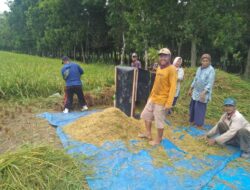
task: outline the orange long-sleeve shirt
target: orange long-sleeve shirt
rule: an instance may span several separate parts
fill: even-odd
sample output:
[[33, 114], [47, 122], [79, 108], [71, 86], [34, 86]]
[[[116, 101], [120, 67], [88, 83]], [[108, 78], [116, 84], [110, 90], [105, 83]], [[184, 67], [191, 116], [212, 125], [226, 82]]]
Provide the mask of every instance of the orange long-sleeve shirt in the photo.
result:
[[156, 72], [156, 76], [152, 90], [149, 98], [151, 102], [155, 103], [156, 104], [161, 105], [168, 108], [172, 107], [172, 105], [176, 91], [177, 76], [176, 67], [172, 65], [162, 69], [160, 68], [158, 68]]

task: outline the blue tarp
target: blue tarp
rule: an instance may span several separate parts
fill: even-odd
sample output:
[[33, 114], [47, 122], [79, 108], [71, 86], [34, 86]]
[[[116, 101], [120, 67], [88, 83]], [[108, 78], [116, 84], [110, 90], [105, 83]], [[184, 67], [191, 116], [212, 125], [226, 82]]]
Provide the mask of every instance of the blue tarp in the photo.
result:
[[[163, 190], [203, 189], [235, 189], [250, 190], [250, 169], [243, 166], [239, 163], [234, 167], [232, 163], [240, 157], [240, 150], [229, 147], [229, 151], [225, 151], [224, 155], [209, 155], [202, 159], [194, 157], [190, 158], [187, 156], [188, 152], [185, 152], [167, 139], [164, 139], [161, 145], [166, 152], [172, 164], [161, 167], [156, 167], [153, 163], [153, 159], [150, 154], [149, 150], [140, 150], [136, 152], [130, 151], [122, 141], [108, 142], [99, 147], [94, 145], [75, 141], [63, 132], [63, 127], [67, 124], [72, 122], [78, 119], [96, 111], [88, 111], [90, 112], [62, 114], [64, 113], [43, 113], [38, 116], [48, 120], [51, 125], [56, 126], [57, 133], [63, 145], [67, 150], [69, 154], [79, 153], [88, 155], [92, 158], [87, 161], [93, 167], [95, 172], [94, 176], [89, 176], [87, 179], [90, 189], [97, 190], [158, 190]], [[199, 130], [194, 127], [180, 127], [174, 130], [176, 132], [184, 130], [192, 136], [198, 136], [204, 134], [205, 130]], [[130, 146], [137, 146], [138, 141], [131, 140]], [[210, 127], [206, 126], [207, 130]]]

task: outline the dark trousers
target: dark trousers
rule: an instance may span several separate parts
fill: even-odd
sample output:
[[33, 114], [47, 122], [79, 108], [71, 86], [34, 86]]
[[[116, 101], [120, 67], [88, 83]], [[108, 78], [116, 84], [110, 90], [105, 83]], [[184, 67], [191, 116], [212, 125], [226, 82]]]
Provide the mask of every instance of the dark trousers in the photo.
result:
[[69, 86], [71, 87], [66, 87], [66, 101], [65, 108], [70, 109], [72, 108], [73, 102], [73, 97], [75, 93], [77, 95], [80, 106], [84, 106], [87, 105], [86, 101], [84, 97], [82, 86]]
[[204, 125], [205, 115], [206, 115], [207, 103], [204, 103], [191, 99], [189, 110], [190, 112], [190, 117], [189, 121], [192, 123], [193, 123], [198, 126], [202, 126]]
[[179, 96], [175, 97], [174, 98], [172, 106], [175, 106], [177, 102], [178, 98], [178, 97]]
[[[250, 131], [249, 131], [245, 128], [243, 128], [239, 130], [233, 138], [226, 142], [227, 145], [238, 146], [239, 146], [242, 151], [246, 152], [250, 152]], [[228, 131], [229, 129], [228, 125], [224, 122], [220, 122], [218, 125], [218, 129], [220, 134], [222, 134]]]

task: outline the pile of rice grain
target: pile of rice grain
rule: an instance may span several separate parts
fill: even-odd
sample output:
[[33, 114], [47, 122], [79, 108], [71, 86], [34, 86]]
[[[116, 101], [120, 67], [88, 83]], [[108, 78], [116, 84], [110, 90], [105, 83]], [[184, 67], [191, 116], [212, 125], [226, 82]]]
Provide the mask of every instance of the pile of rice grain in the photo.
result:
[[98, 145], [102, 145], [106, 141], [111, 141], [120, 140], [127, 141], [132, 139], [136, 139], [138, 134], [144, 127], [142, 122], [127, 116], [120, 110], [112, 107], [113, 108], [108, 108], [100, 112], [95, 113], [85, 117], [83, 117], [68, 125], [64, 127], [64, 131], [72, 138], [76, 140], [93, 144]]

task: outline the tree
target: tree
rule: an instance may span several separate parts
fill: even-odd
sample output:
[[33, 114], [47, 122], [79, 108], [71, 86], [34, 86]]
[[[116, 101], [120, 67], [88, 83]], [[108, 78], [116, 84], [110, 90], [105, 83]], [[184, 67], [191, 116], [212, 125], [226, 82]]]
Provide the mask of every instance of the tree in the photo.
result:
[[184, 1], [185, 11], [185, 17], [184, 15], [185, 20], [183, 25], [182, 27], [184, 30], [185, 38], [191, 42], [191, 66], [194, 67], [196, 66], [197, 58], [197, 46], [201, 41], [203, 36], [209, 37], [208, 36], [209, 32], [212, 27], [211, 25], [213, 17], [214, 8], [213, 4], [213, 0], [204, 1], [194, 0], [190, 0], [185, 2]]
[[240, 8], [244, 22], [246, 25], [246, 29], [244, 33], [243, 34], [243, 38], [245, 46], [247, 50], [247, 56], [245, 70], [244, 74], [245, 78], [250, 78], [250, 34], [250, 11], [249, 13], [250, 7], [250, 1], [246, 0], [240, 2], [242, 2], [242, 3]]
[[236, 49], [242, 41], [242, 35], [245, 30], [245, 26], [243, 20], [243, 19], [239, 13], [239, 11], [237, 8], [237, 1], [225, 2], [227, 1], [220, 0], [220, 3], [217, 4], [216, 9], [216, 10], [213, 21], [214, 25], [213, 26], [213, 31], [210, 36], [213, 43], [214, 47], [222, 50], [223, 54], [222, 60], [223, 64], [223, 69], [226, 70], [226, 63], [228, 62], [228, 58], [229, 54], [234, 54], [232, 53], [239, 51]]

